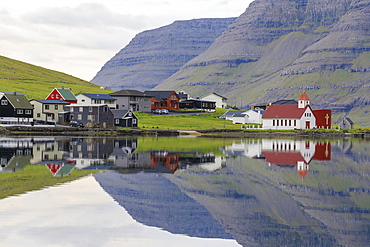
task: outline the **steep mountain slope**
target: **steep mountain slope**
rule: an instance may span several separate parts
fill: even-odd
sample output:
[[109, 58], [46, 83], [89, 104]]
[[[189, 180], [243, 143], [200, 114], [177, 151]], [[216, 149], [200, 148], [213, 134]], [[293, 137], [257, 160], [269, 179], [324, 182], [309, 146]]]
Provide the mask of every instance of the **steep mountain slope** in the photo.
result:
[[236, 18], [221, 18], [217, 19], [200, 19], [185, 21], [177, 21], [172, 24], [156, 29], [143, 32], [139, 34], [125, 47], [106, 63], [93, 79], [92, 82], [96, 84], [108, 87], [115, 90], [126, 88], [134, 89], [143, 91], [151, 89], [177, 71], [181, 66], [207, 49], [214, 41]]
[[80, 92], [103, 93], [108, 93], [112, 91], [108, 90], [101, 90], [100, 87], [94, 84], [66, 74], [26, 63], [1, 56], [0, 57], [0, 91], [15, 91], [26, 94], [28, 99], [44, 99], [51, 91], [55, 87], [67, 87], [72, 89], [76, 93]]
[[347, 114], [354, 120], [357, 125], [370, 126], [370, 118], [365, 117], [370, 110], [370, 41], [370, 1], [347, 0], [255, 0], [247, 9], [207, 50], [187, 63], [176, 73], [154, 89], [182, 89], [191, 94], [200, 96], [212, 92], [216, 92], [229, 98], [229, 104], [245, 107], [255, 103], [269, 102], [284, 98], [297, 98], [304, 89], [310, 97], [314, 108], [332, 108], [337, 115]]

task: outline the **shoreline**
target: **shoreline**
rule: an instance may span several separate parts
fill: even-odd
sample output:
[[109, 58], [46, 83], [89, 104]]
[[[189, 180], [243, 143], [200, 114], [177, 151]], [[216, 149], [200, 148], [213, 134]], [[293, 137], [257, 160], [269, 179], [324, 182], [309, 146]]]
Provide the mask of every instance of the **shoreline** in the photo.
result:
[[5, 127], [0, 129], [0, 135], [19, 136], [35, 135], [44, 136], [58, 136], [62, 135], [67, 136], [144, 136], [194, 136], [207, 137], [230, 138], [258, 138], [262, 137], [267, 138], [281, 137], [310, 138], [351, 138], [370, 139], [370, 132], [349, 133], [345, 130], [341, 131], [326, 132], [318, 131], [304, 131], [306, 130], [288, 132], [270, 131], [249, 131], [233, 129], [216, 129], [184, 131], [174, 130], [148, 129], [116, 129], [82, 128], [60, 127], [40, 127], [18, 126], [14, 126], [10, 127]]

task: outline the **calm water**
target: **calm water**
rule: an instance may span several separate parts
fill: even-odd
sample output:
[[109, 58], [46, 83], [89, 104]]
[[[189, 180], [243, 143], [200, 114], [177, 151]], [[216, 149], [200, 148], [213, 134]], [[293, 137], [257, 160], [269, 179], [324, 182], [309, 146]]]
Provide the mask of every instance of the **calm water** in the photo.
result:
[[[68, 183], [8, 197], [0, 200], [0, 246], [167, 246], [288, 246], [370, 246], [370, 142], [362, 140], [326, 140], [183, 138], [133, 138], [33, 137], [14, 138], [2, 137], [0, 141], [0, 178], [10, 173], [15, 176], [24, 175], [28, 165], [49, 171], [49, 175], [57, 180], [83, 169], [98, 172]], [[37, 183], [37, 179], [33, 181], [25, 179], [24, 183]], [[0, 193], [4, 193], [4, 187], [0, 185]]]

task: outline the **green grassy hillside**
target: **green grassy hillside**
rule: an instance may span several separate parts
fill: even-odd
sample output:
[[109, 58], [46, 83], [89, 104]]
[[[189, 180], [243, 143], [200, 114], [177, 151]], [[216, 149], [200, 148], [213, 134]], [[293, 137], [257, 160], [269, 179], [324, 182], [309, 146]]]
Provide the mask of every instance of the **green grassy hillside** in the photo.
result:
[[53, 88], [59, 88], [63, 87], [72, 89], [75, 94], [80, 92], [97, 93], [109, 93], [113, 91], [100, 89], [98, 85], [80, 79], [67, 74], [47, 69], [5, 57], [0, 56], [0, 91], [15, 91], [26, 94], [28, 99], [43, 99], [50, 93]]

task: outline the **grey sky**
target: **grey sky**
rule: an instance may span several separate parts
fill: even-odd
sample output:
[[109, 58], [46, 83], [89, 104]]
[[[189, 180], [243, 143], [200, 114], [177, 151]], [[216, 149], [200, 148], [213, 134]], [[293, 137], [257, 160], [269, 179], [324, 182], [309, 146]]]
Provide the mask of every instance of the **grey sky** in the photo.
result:
[[0, 10], [0, 55], [30, 63], [76, 76], [82, 79], [91, 80], [104, 64], [129, 42], [137, 33], [169, 24], [176, 20], [184, 20], [198, 18], [223, 17], [236, 17], [242, 14], [253, 0], [212, 0], [190, 0], [186, 1], [178, 0], [151, 1], [143, 0], [106, 0], [102, 1], [66, 0], [62, 1], [48, 0], [37, 0], [31, 1], [13, 0], [2, 3]]

